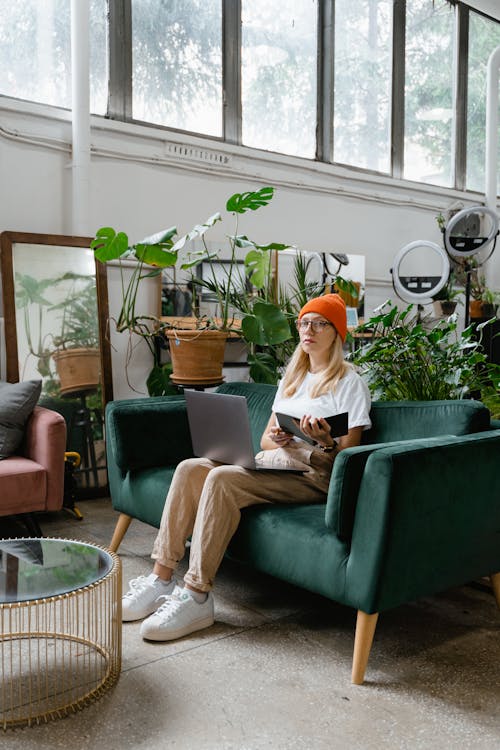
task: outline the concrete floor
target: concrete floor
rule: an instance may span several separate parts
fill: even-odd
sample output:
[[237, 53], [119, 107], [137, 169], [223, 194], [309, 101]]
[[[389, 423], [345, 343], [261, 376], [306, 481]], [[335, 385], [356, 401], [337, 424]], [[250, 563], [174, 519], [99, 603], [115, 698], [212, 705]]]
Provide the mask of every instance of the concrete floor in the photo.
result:
[[[465, 586], [381, 614], [364, 686], [351, 686], [350, 674], [355, 612], [322, 598], [224, 560], [219, 573], [216, 589], [216, 624], [206, 631], [170, 644], [148, 644], [139, 639], [139, 624], [131, 623], [123, 626], [123, 670], [117, 685], [100, 700], [69, 717], [31, 728], [10, 730], [0, 735], [0, 748], [24, 750], [54, 748], [124, 750], [128, 748], [195, 750], [333, 750], [355, 750], [451, 748], [489, 750], [500, 749], [500, 616], [491, 593], [480, 586]], [[85, 517], [79, 522], [64, 512], [40, 518], [44, 534], [108, 544], [116, 517], [108, 500], [79, 501], [78, 506]], [[149, 553], [156, 530], [134, 520], [120, 549], [125, 580], [150, 571]]]

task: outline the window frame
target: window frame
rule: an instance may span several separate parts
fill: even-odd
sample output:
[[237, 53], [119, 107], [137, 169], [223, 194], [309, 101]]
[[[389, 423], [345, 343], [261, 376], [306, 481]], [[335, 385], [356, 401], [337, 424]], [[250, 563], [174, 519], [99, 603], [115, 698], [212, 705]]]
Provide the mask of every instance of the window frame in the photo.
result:
[[[242, 143], [241, 64], [241, 0], [220, 0], [222, 13], [222, 137], [142, 121], [132, 117], [132, 0], [108, 0], [109, 27], [108, 32], [109, 60], [108, 104], [106, 118], [174, 133], [180, 133], [251, 150]], [[336, 161], [334, 150], [334, 85], [335, 45], [334, 37], [335, 15], [335, 0], [318, 0], [316, 136], [315, 159], [279, 154], [284, 159], [302, 159], [307, 163], [318, 163], [349, 170], [352, 174], [370, 174], [411, 185], [424, 185], [404, 177], [405, 113], [405, 48], [406, 0], [393, 0], [392, 57], [391, 86], [390, 172], [380, 172]], [[467, 188], [467, 133], [468, 65], [470, 14], [474, 13], [500, 25], [500, 20], [492, 17], [461, 0], [447, 0], [455, 12], [454, 29], [455, 36], [452, 155], [452, 183], [444, 188], [464, 192], [478, 192]], [[433, 185], [438, 190], [445, 186]]]

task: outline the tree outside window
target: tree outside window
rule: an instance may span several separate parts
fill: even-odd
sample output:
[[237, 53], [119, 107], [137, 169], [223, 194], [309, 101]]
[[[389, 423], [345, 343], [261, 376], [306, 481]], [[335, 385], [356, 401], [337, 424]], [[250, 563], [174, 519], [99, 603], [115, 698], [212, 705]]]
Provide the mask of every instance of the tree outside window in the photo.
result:
[[380, 172], [390, 172], [391, 132], [391, 82], [392, 60], [392, 0], [337, 0], [335, 6], [334, 153], [334, 161]]
[[405, 99], [405, 128], [404, 175], [407, 179], [444, 186], [451, 186], [453, 178], [453, 138], [454, 118], [453, 114], [454, 70], [454, 29], [455, 11], [445, 0], [407, 0], [406, 12]]
[[282, 0], [274, 2], [267, 0], [242, 0], [242, 140], [244, 145], [283, 153], [311, 158], [315, 157], [316, 113], [317, 45], [317, 0]]
[[171, 0], [167, 3], [160, 0], [132, 0], [133, 106], [133, 118], [170, 127], [220, 137], [222, 133], [222, 0]]
[[[71, 108], [71, 1], [66, 0], [0, 0], [0, 95], [13, 97], [65, 108]], [[107, 0], [90, 0], [90, 104], [91, 112], [105, 115], [107, 104], [108, 57], [107, 52]]]

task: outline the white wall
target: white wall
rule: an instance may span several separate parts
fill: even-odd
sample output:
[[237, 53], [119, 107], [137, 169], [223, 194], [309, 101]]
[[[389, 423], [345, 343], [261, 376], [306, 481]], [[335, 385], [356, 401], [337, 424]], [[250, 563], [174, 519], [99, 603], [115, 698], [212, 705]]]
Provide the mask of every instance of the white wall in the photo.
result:
[[[467, 206], [483, 201], [483, 197], [419, 185], [411, 185], [315, 163], [163, 131], [93, 118], [89, 235], [105, 224], [127, 232], [132, 241], [175, 224], [182, 233], [217, 211], [224, 212], [225, 201], [231, 194], [273, 184], [277, 191], [270, 206], [242, 216], [238, 230], [263, 243], [273, 241], [292, 243], [302, 249], [359, 254], [366, 256], [366, 313], [392, 294], [390, 270], [394, 256], [404, 244], [420, 238], [442, 243], [434, 217], [459, 199]], [[0, 230], [71, 234], [70, 118], [67, 112], [56, 113], [47, 107], [3, 101], [0, 107]], [[127, 385], [124, 371], [126, 344], [113, 341], [113, 360], [115, 396], [137, 395]], [[134, 388], [143, 391], [143, 377], [150, 367], [147, 352], [135, 352]], [[110, 272], [110, 314], [117, 313], [119, 297], [115, 271]], [[500, 252], [495, 253], [491, 262], [491, 280], [500, 289]], [[211, 239], [223, 239], [225, 233], [233, 230], [230, 218], [211, 232]], [[155, 288], [144, 294], [143, 304], [153, 312], [158, 304]]]

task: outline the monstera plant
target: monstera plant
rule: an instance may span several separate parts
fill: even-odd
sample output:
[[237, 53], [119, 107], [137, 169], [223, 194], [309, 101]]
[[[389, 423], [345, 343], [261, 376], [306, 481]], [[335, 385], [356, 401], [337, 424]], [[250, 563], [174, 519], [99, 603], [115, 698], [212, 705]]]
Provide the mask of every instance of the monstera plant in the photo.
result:
[[[275, 242], [261, 245], [238, 231], [239, 216], [248, 212], [253, 212], [268, 205], [274, 194], [273, 187], [264, 187], [257, 191], [233, 194], [226, 202], [226, 212], [234, 217], [233, 231], [226, 235], [227, 241], [216, 250], [208, 245], [207, 238], [211, 229], [224, 219], [220, 213], [215, 213], [202, 223], [196, 225], [187, 233], [179, 237], [174, 226], [131, 245], [126, 234], [107, 227], [99, 229], [91, 245], [97, 260], [104, 262], [115, 261], [119, 263], [122, 282], [122, 301], [119, 314], [115, 322], [117, 331], [139, 336], [145, 340], [152, 354], [154, 365], [147, 382], [150, 395], [158, 395], [169, 392], [171, 376], [174, 383], [181, 383], [174, 370], [172, 376], [169, 368], [158, 361], [156, 339], [166, 334], [170, 341], [171, 354], [176, 356], [193, 348], [190, 344], [200, 343], [209, 337], [218, 339], [219, 355], [191, 356], [199, 369], [206, 362], [213, 368], [217, 358], [222, 358], [228, 334], [239, 335], [253, 347], [274, 346], [291, 338], [289, 314], [262, 292], [269, 288], [272, 275], [272, 253], [287, 248], [287, 244]], [[210, 292], [216, 304], [216, 315], [197, 317], [195, 330], [183, 330], [154, 316], [140, 314], [137, 309], [137, 296], [141, 281], [161, 274], [162, 269], [178, 267], [188, 275], [195, 293], [205, 289]], [[222, 359], [219, 371], [207, 374], [199, 371], [191, 376], [184, 376], [184, 384], [221, 382]], [[127, 282], [123, 263], [124, 259], [137, 261]], [[202, 280], [196, 273], [196, 268], [203, 263], [208, 272]]]

